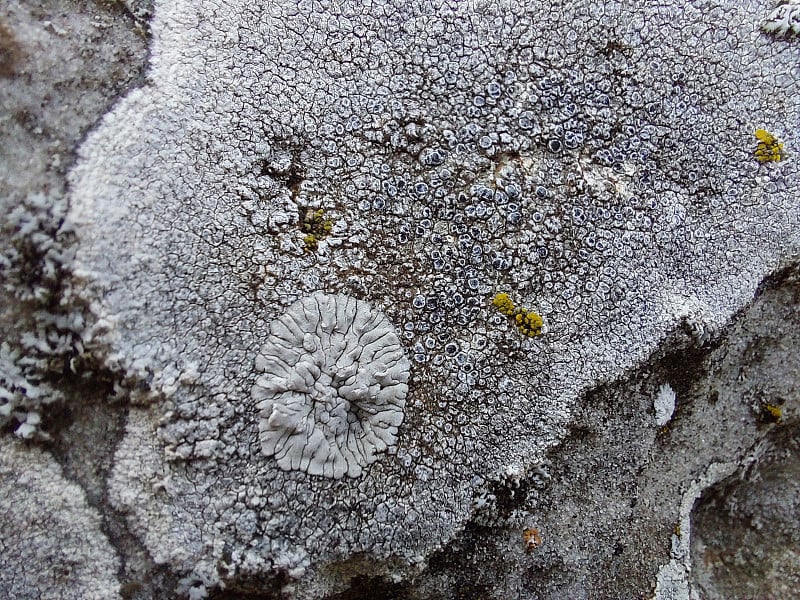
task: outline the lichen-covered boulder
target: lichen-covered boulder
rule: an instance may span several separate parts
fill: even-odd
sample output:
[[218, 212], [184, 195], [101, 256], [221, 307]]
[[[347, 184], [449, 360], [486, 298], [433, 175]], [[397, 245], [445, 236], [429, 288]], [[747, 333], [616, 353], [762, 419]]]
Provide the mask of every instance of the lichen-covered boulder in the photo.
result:
[[[488, 488], [499, 478], [521, 481], [565, 435], [584, 392], [644, 362], [667, 336], [685, 328], [695, 348], [711, 342], [724, 323], [750, 300], [760, 279], [795, 256], [798, 250], [797, 161], [798, 84], [785, 68], [794, 50], [760, 31], [764, 11], [751, 2], [694, 4], [613, 2], [469, 3], [428, 2], [254, 3], [209, 1], [156, 3], [148, 83], [122, 99], [85, 141], [72, 174], [69, 218], [76, 235], [75, 290], [104, 328], [105, 367], [122, 376], [134, 402], [109, 483], [109, 498], [154, 557], [197, 588], [272, 577], [312, 597], [343, 584], [337, 570], [369, 556], [369, 571], [402, 580], [497, 499]], [[367, 303], [398, 332], [389, 363], [332, 369], [347, 351], [317, 354], [326, 336], [276, 331], [312, 298], [345, 297]], [[542, 317], [543, 334], [530, 338], [491, 304], [498, 291]], [[322, 210], [332, 226], [309, 245], [306, 216]], [[278, 368], [271, 360], [279, 343], [298, 361]], [[342, 434], [361, 430], [370, 444], [357, 448]], [[770, 151], [759, 153], [754, 131], [769, 132]], [[385, 419], [374, 407], [375, 398], [393, 407]]]

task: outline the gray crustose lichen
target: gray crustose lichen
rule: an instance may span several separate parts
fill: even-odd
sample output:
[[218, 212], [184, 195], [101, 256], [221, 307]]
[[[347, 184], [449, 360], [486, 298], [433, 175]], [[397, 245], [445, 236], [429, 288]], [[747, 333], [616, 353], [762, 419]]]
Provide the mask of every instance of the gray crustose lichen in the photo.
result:
[[[793, 44], [760, 31], [767, 10], [753, 3], [485, 2], [477, 12], [470, 3], [391, 1], [330, 3], [164, 2], [155, 10], [150, 83], [120, 101], [83, 143], [71, 174], [68, 219], [75, 229], [75, 294], [107, 332], [93, 338], [107, 349], [103, 367], [121, 373], [134, 398], [108, 480], [109, 499], [157, 562], [209, 589], [232, 582], [289, 577], [295, 597], [316, 597], [341, 563], [363, 555], [376, 575], [405, 578], [464, 529], [498, 474], [541, 463], [564, 439], [588, 389], [619, 377], [647, 359], [676, 327], [699, 315], [698, 346], [750, 300], [761, 279], [798, 252], [797, 161], [760, 162], [754, 156], [753, 132], [763, 127], [785, 143], [788, 155], [796, 146], [797, 82], [787, 71]], [[344, 384], [305, 383], [298, 362], [283, 370], [256, 371], [270, 325], [280, 321], [284, 299], [310, 298], [320, 290], [363, 298], [389, 316], [414, 371], [398, 439], [379, 459], [377, 446], [350, 460], [342, 427], [376, 427], [367, 402], [325, 403], [276, 381], [293, 377], [339, 401]], [[490, 303], [499, 291], [547, 316], [547, 334], [528, 338]], [[332, 229], [314, 252], [307, 251], [300, 221], [311, 211], [324, 210]], [[253, 398], [254, 384], [270, 380]]]
[[372, 310], [367, 303], [342, 294], [330, 295], [318, 292], [293, 304], [271, 327], [271, 334], [256, 361], [256, 369], [262, 373], [251, 391], [262, 418], [259, 428], [262, 450], [266, 455], [275, 457], [279, 466], [286, 470], [301, 470], [310, 474], [336, 478], [360, 476], [363, 468], [377, 460], [377, 454], [395, 443], [398, 427], [402, 421], [410, 366], [392, 325], [385, 316]]

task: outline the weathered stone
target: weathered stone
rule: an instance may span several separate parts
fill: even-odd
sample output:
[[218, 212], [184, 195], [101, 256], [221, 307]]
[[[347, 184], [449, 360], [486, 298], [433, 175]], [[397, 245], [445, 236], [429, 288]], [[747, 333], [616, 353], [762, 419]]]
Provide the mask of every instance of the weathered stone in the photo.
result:
[[[20, 170], [12, 154], [4, 183], [12, 196], [4, 229], [3, 292], [20, 303], [4, 311], [0, 411], [7, 433], [45, 444], [97, 507], [123, 564], [121, 593], [140, 597], [262, 591], [296, 597], [539, 598], [730, 596], [734, 589], [756, 589], [739, 565], [780, 558], [781, 565], [764, 577], [766, 594], [782, 595], [797, 568], [795, 549], [782, 550], [761, 532], [776, 528], [784, 540], [796, 539], [796, 517], [765, 521], [772, 505], [793, 515], [797, 505], [775, 485], [741, 483], [771, 466], [792, 474], [796, 428], [798, 202], [797, 164], [798, 78], [789, 68], [796, 48], [786, 28], [756, 2], [591, 3], [241, 2], [126, 2], [130, 32], [152, 13], [148, 80], [109, 109], [73, 155], [75, 134], [64, 152], [70, 183], [69, 196], [42, 189], [37, 169]], [[330, 299], [345, 312], [358, 305], [382, 324], [371, 331], [392, 338], [363, 367], [387, 386], [353, 380], [338, 346], [309, 324], [308, 299]], [[27, 34], [2, 21], [0, 73], [9, 90], [23, 89]], [[373, 415], [376, 400], [394, 407], [377, 435], [348, 459], [337, 440]], [[498, 292], [543, 318], [542, 335], [530, 338], [490, 304]], [[72, 104], [52, 122], [62, 125], [76, 114], [102, 114], [106, 104]], [[715, 513], [716, 505], [767, 524], [754, 532]], [[720, 549], [740, 533], [758, 548], [730, 557]], [[42, 29], [57, 32], [62, 21], [40, 17]], [[376, 343], [365, 328], [359, 349]]]

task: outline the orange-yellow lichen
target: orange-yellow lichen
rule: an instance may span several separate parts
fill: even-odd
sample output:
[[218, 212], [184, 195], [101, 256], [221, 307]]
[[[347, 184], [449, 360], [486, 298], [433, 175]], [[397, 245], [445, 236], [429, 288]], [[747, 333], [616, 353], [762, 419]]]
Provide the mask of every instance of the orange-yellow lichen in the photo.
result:
[[768, 402], [764, 402], [761, 407], [765, 418], [769, 421], [776, 422], [776, 423], [781, 421], [783, 416], [782, 408], [779, 406]]
[[783, 160], [786, 156], [783, 149], [784, 145], [774, 135], [763, 129], [758, 129], [753, 133], [759, 142], [754, 154], [756, 158], [759, 162], [777, 162]]
[[514, 304], [506, 293], [497, 293], [492, 302], [495, 307], [502, 313], [507, 316], [512, 316], [516, 308]]
[[517, 307], [506, 293], [501, 292], [494, 296], [492, 303], [501, 313], [513, 319], [514, 323], [524, 335], [532, 337], [540, 335], [542, 331], [543, 323], [541, 316], [534, 312], [522, 307]]

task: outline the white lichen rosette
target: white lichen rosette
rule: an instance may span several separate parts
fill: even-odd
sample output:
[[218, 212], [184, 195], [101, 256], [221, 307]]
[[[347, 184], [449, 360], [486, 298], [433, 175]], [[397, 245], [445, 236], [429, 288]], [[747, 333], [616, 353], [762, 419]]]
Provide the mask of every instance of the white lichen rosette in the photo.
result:
[[359, 477], [366, 466], [376, 461], [379, 454], [395, 444], [398, 428], [403, 419], [410, 372], [410, 364], [394, 328], [385, 315], [375, 310], [367, 303], [342, 294], [333, 295], [317, 292], [292, 304], [283, 315], [272, 323], [270, 335], [256, 361], [256, 368], [261, 373], [252, 389], [252, 395], [260, 411], [259, 434], [263, 454], [275, 458], [280, 468], [339, 479], [344, 476]]

